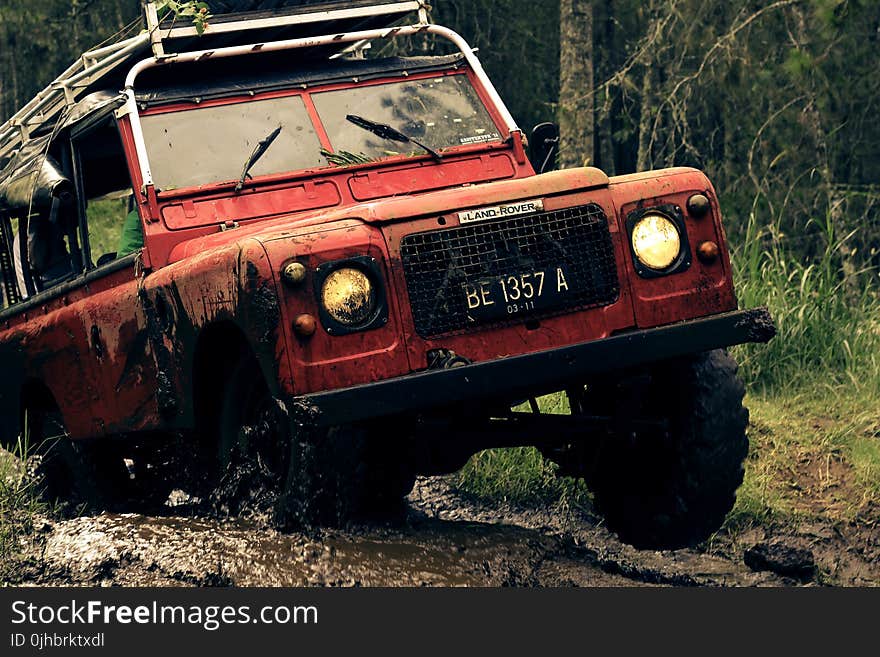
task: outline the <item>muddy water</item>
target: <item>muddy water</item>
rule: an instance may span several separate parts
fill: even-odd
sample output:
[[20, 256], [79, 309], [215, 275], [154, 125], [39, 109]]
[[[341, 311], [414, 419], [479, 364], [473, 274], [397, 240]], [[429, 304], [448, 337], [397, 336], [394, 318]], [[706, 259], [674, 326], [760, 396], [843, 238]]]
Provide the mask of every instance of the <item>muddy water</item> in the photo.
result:
[[627, 577], [606, 573], [588, 560], [580, 561], [557, 539], [522, 528], [426, 519], [395, 527], [365, 527], [316, 535], [285, 535], [257, 526], [200, 519], [148, 517], [133, 515], [103, 515], [59, 523], [46, 539], [42, 560], [55, 575], [74, 583], [141, 585], [332, 586], [457, 586], [558, 584], [562, 576], [582, 584], [631, 584]]
[[772, 575], [755, 573], [731, 561], [686, 550], [669, 553], [639, 551], [619, 543], [593, 519], [552, 509], [530, 510], [483, 506], [458, 497], [442, 479], [423, 479], [397, 515], [346, 529], [305, 533], [279, 533], [262, 522], [189, 516], [187, 508], [167, 509], [163, 515], [103, 514], [62, 521], [45, 521], [20, 579], [32, 584], [231, 586], [634, 586], [657, 585], [774, 585], [784, 581]]

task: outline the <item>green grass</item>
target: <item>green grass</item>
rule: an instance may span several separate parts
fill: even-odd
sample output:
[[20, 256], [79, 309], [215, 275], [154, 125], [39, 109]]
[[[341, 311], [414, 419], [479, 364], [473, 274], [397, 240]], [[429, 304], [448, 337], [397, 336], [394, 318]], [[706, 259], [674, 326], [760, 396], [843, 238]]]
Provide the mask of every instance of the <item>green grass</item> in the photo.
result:
[[556, 477], [556, 466], [543, 458], [537, 449], [528, 447], [519, 448], [488, 450], [474, 456], [463, 469], [454, 476], [454, 481], [460, 489], [480, 498], [518, 503], [552, 502], [575, 492], [571, 482]]
[[850, 521], [880, 504], [880, 295], [877, 270], [846, 271], [847, 237], [837, 239], [831, 220], [818, 224], [826, 248], [809, 263], [788, 249], [785, 236], [773, 225], [759, 229], [752, 216], [742, 246], [732, 254], [741, 307], [768, 306], [778, 329], [778, 336], [767, 345], [746, 345], [733, 349], [750, 393], [747, 402], [752, 411], [751, 451], [737, 505], [728, 520], [729, 528], [775, 520], [796, 520], [807, 517]]
[[8, 574], [13, 568], [20, 555], [21, 542], [33, 533], [33, 522], [35, 515], [45, 510], [44, 504], [38, 499], [31, 480], [24, 473], [25, 454], [19, 453], [11, 453], [0, 449], [0, 586], [8, 579]]
[[749, 396], [746, 401], [751, 410], [750, 453], [746, 466], [746, 477], [739, 491], [736, 506], [726, 522], [730, 531], [770, 522], [796, 522], [803, 519], [817, 519], [833, 522], [866, 519], [880, 507], [880, 425], [876, 398], [854, 393], [847, 389], [822, 387], [778, 394]]
[[117, 252], [125, 218], [128, 212], [126, 199], [107, 199], [90, 202], [87, 209], [90, 247], [93, 262], [97, 262], [101, 255]]
[[[556, 477], [557, 465], [544, 459], [537, 449], [530, 447], [517, 448], [486, 450], [474, 456], [463, 469], [451, 477], [454, 485], [461, 491], [480, 499], [511, 502], [517, 504], [560, 503], [583, 507], [589, 503], [589, 494], [583, 484], [570, 478]], [[567, 398], [561, 393], [538, 398], [541, 413], [567, 414], [569, 409]], [[528, 403], [514, 409], [521, 412], [530, 412]]]
[[837, 239], [830, 223], [823, 224], [824, 250], [813, 262], [807, 262], [785, 246], [785, 236], [772, 226], [758, 229], [753, 216], [749, 223], [743, 246], [735, 250], [732, 257], [741, 307], [768, 306], [778, 329], [778, 336], [767, 345], [748, 345], [734, 350], [751, 390], [782, 391], [845, 384], [856, 394], [874, 393], [880, 399], [880, 295], [877, 270], [865, 270], [844, 275], [844, 264], [848, 248], [846, 239]]

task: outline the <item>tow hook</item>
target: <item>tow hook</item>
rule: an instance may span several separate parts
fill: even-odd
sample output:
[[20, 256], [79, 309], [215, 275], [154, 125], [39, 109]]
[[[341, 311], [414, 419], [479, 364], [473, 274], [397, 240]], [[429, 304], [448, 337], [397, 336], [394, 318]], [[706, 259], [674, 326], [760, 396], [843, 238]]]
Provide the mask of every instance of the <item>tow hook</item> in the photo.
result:
[[434, 370], [451, 369], [470, 365], [472, 361], [455, 353], [454, 351], [446, 349], [430, 350], [427, 355], [428, 365], [428, 370]]

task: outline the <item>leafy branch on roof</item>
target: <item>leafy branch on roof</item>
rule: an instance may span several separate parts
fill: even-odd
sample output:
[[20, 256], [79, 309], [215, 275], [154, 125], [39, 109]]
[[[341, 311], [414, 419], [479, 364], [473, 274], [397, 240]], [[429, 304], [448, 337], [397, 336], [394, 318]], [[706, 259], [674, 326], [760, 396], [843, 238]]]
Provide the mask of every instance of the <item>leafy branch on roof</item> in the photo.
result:
[[203, 34], [211, 17], [208, 3], [197, 1], [157, 0], [155, 3], [160, 19], [167, 18], [169, 14], [173, 14], [175, 19], [180, 18], [191, 18], [194, 25], [199, 35]]

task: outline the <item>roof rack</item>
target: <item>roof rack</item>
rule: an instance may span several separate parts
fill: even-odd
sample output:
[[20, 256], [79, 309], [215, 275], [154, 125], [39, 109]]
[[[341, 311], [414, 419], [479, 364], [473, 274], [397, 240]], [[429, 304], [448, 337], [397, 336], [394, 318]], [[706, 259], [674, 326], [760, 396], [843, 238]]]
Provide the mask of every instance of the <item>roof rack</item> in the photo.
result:
[[[294, 38], [306, 38], [328, 33], [341, 35], [349, 32], [386, 27], [417, 11], [420, 25], [428, 23], [426, 0], [350, 0], [346, 2], [325, 2], [291, 6], [280, 9], [239, 12], [214, 15], [201, 37], [194, 26], [172, 21], [160, 21], [154, 1], [148, 0], [143, 3], [147, 30], [137, 36], [110, 45], [85, 52], [79, 59], [0, 127], [0, 165], [35, 132], [56, 121], [86, 94], [97, 89], [102, 80], [107, 80], [126, 64], [130, 67], [150, 55], [160, 59], [189, 52]], [[340, 41], [340, 51], [353, 48], [351, 43]]]
[[203, 34], [199, 35], [197, 28], [192, 25], [179, 25], [169, 19], [160, 23], [155, 13], [155, 7], [151, 2], [146, 11], [148, 25], [153, 36], [154, 52], [155, 56], [163, 56], [164, 42], [197, 37], [214, 36], [258, 30], [275, 29], [295, 26], [320, 25], [322, 33], [338, 31], [337, 27], [344, 26], [346, 31], [365, 29], [364, 20], [385, 17], [392, 18], [386, 25], [412, 12], [419, 12], [419, 23], [427, 23], [427, 4], [422, 0], [349, 0], [345, 2], [326, 2], [316, 5], [296, 5], [270, 10], [214, 15]]

